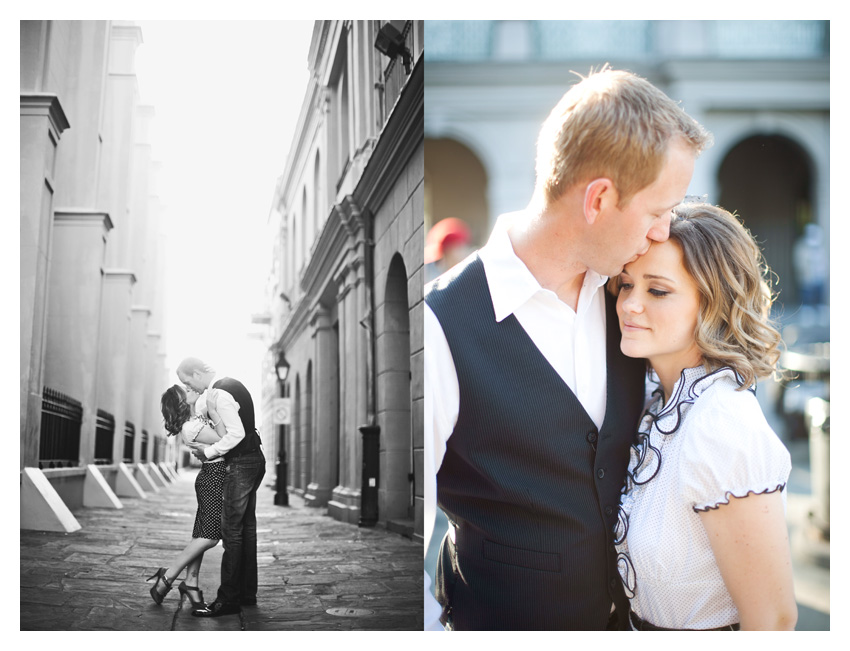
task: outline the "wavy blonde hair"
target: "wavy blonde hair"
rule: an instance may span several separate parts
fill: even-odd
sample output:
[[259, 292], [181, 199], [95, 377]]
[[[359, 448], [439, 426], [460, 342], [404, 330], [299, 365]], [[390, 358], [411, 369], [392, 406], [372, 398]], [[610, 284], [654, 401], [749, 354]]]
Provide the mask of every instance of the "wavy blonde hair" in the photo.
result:
[[612, 179], [619, 195], [619, 208], [625, 206], [634, 194], [651, 184], [658, 176], [665, 160], [670, 140], [680, 136], [697, 154], [711, 145], [712, 136], [675, 102], [648, 81], [630, 72], [610, 69], [607, 65], [597, 72], [591, 72], [565, 94], [546, 119], [538, 136], [536, 164], [537, 184], [536, 191], [549, 204], [556, 201], [571, 187], [577, 183], [603, 177]]
[[741, 390], [754, 385], [756, 380], [775, 372], [780, 353], [781, 336], [770, 320], [770, 311], [774, 298], [770, 282], [770, 272], [752, 235], [734, 215], [719, 207], [705, 203], [685, 203], [674, 208], [669, 239], [677, 244], [682, 252], [684, 267], [696, 283], [700, 296], [700, 304], [695, 339], [708, 371], [728, 365], [742, 378]]

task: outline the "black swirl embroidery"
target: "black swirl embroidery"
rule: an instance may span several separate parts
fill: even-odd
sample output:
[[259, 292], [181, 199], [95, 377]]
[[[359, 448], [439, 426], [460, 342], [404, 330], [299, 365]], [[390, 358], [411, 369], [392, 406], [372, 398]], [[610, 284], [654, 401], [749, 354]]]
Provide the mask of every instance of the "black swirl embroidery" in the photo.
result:
[[[644, 412], [640, 422], [635, 442], [632, 446], [631, 459], [637, 461], [633, 464], [629, 463], [618, 509], [618, 517], [614, 529], [614, 544], [619, 546], [625, 543], [628, 534], [630, 509], [625, 508], [632, 499], [632, 494], [637, 486], [644, 486], [657, 477], [662, 465], [662, 457], [661, 450], [650, 443], [650, 436], [653, 426], [665, 439], [676, 433], [680, 428], [685, 416], [701, 393], [721, 374], [733, 373], [739, 385], [743, 384], [742, 377], [729, 367], [722, 367], [706, 374], [690, 383], [686, 379], [686, 368], [682, 371], [671, 398], [663, 406], [663, 392], [660, 384], [651, 394], [652, 400]], [[618, 551], [617, 566], [627, 595], [631, 600], [637, 592], [636, 575], [633, 563], [627, 551]], [[665, 421], [675, 416], [675, 423], [670, 427], [665, 429], [661, 427], [660, 421]], [[749, 386], [749, 390], [755, 393], [755, 388]]]

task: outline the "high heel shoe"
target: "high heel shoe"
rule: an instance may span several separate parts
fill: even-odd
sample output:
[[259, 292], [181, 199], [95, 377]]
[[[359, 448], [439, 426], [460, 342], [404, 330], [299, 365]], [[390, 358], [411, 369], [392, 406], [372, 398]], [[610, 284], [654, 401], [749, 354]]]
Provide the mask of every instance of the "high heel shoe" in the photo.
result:
[[[190, 602], [193, 610], [206, 607], [203, 597], [203, 592], [197, 587], [187, 586], [183, 580], [178, 586], [178, 590], [181, 595], [185, 595]], [[197, 592], [197, 596], [192, 594]]]
[[[155, 585], [151, 588], [150, 593], [153, 599], [157, 604], [161, 604], [164, 598], [172, 588], [172, 582], [167, 581], [166, 574], [167, 568], [159, 568], [156, 573], [147, 579], [146, 581], [150, 581], [156, 579]], [[158, 589], [161, 580], [166, 589], [161, 594]]]

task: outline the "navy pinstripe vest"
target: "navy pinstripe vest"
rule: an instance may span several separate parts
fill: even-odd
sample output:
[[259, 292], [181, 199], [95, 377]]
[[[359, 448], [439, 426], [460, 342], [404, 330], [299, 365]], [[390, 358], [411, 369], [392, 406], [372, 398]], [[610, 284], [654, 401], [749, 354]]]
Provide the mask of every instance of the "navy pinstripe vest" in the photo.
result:
[[513, 314], [497, 324], [482, 262], [475, 253], [449, 276], [432, 283], [425, 299], [442, 325], [457, 371], [460, 393], [459, 416], [437, 477], [438, 503], [454, 525], [457, 540], [443, 539], [435, 590], [453, 629], [595, 630], [607, 627], [612, 601], [621, 614], [629, 611], [617, 570], [612, 534], [629, 455], [643, 400], [644, 361], [624, 357], [619, 350], [620, 335], [613, 297], [606, 293], [607, 325], [607, 412], [600, 432], [570, 389], [535, 346]]

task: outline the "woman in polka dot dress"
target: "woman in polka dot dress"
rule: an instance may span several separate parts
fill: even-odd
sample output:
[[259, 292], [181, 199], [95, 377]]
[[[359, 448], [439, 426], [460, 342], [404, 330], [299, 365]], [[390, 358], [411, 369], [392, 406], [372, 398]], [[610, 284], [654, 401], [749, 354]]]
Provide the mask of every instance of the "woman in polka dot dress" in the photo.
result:
[[[221, 537], [222, 487], [225, 476], [225, 465], [223, 456], [203, 463], [195, 482], [198, 505], [191, 541], [168, 568], [160, 568], [148, 581], [157, 579], [150, 592], [155, 602], [159, 604], [170, 590], [175, 579], [186, 567], [187, 573], [186, 579], [178, 585], [179, 592], [190, 600], [193, 610], [204, 606], [203, 595], [198, 586], [199, 573], [204, 553], [217, 545]], [[215, 389], [211, 389], [207, 401], [207, 415], [196, 414], [193, 408], [200, 394], [175, 384], [162, 395], [161, 404], [166, 429], [170, 435], [181, 435], [184, 444], [191, 447], [195, 444], [214, 444], [224, 436], [226, 430], [215, 408]]]
[[773, 296], [761, 273], [762, 259], [757, 244], [733, 215], [713, 205], [684, 203], [675, 209], [668, 241], [651, 245], [647, 253], [627, 265], [609, 287], [618, 296], [617, 311], [622, 334], [621, 349], [628, 357], [647, 358], [657, 387], [648, 402], [632, 448], [616, 531], [618, 568], [631, 604], [631, 623], [634, 630], [794, 630], [797, 614], [793, 586], [783, 490], [790, 472], [790, 454], [766, 422], [755, 396], [755, 381], [774, 372], [781, 335], [767, 321]]

